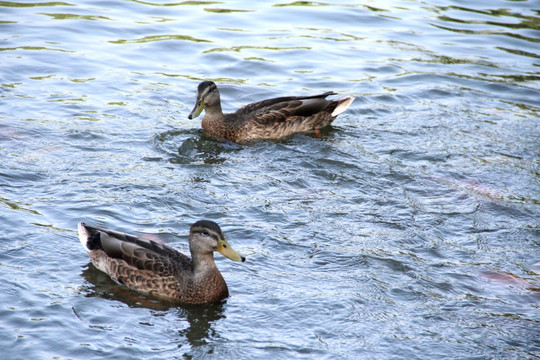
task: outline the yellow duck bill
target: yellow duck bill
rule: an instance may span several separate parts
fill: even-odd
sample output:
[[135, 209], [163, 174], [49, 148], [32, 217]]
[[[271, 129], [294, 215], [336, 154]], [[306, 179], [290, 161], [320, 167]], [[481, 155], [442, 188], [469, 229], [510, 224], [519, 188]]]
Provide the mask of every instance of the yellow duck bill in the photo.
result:
[[198, 100], [195, 105], [195, 106], [191, 112], [188, 117], [188, 119], [193, 119], [199, 116], [202, 111], [203, 111], [204, 107], [204, 101], [200, 100]]
[[244, 262], [246, 259], [245, 257], [241, 255], [237, 252], [230, 246], [225, 238], [222, 238], [218, 240], [218, 245], [216, 249], [215, 250], [219, 252], [225, 256], [226, 257], [234, 261]]

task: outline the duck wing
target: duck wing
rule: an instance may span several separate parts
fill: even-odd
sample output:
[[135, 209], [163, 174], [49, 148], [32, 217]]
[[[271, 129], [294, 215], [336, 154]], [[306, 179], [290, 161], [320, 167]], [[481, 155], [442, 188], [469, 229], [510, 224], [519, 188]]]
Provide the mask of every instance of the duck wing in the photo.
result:
[[334, 102], [324, 99], [330, 95], [334, 95], [337, 93], [330, 91], [319, 95], [295, 97], [296, 96], [274, 98], [250, 104], [239, 109], [235, 114], [236, 118], [255, 121], [262, 125], [267, 125], [278, 122], [284, 122], [293, 117], [308, 117], [321, 112]]
[[161, 276], [174, 276], [184, 271], [193, 271], [193, 265], [190, 258], [170, 247], [159, 242], [138, 237], [124, 233], [103, 228], [88, 225], [81, 223], [78, 230], [83, 230], [87, 233], [86, 241], [82, 242], [84, 236], [80, 236], [82, 243], [89, 252], [93, 250], [103, 250], [108, 257], [123, 260], [128, 264], [133, 266], [140, 270], [147, 270]]

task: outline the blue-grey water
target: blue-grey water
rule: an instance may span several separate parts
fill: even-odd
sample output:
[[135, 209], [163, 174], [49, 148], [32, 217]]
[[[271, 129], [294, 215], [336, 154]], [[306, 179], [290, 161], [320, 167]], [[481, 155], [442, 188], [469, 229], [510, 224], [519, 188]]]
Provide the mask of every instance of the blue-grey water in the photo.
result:
[[[339, 2], [247, 1], [25, 1], [0, 1], [0, 346], [2, 359], [322, 359], [540, 359], [540, 3], [535, 0], [408, 0]], [[233, 247], [248, 257], [244, 264], [230, 262], [218, 254], [215, 259], [230, 288], [231, 296], [221, 304], [170, 307], [126, 290], [95, 269], [77, 239], [76, 227], [78, 220], [134, 233], [151, 233], [186, 253], [189, 226], [201, 217], [219, 222]], [[230, 111], [248, 103], [275, 96], [318, 93], [331, 90], [357, 100], [323, 133], [241, 145], [216, 141], [200, 132], [200, 119], [188, 120], [198, 82], [211, 79], [220, 86], [224, 110]]]

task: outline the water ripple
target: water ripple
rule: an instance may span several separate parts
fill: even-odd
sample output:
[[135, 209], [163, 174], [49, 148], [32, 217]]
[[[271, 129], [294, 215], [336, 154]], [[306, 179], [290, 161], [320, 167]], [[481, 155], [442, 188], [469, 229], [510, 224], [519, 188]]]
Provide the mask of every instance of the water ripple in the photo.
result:
[[[539, 268], [535, 257], [539, 233], [538, 136], [539, 132], [538, 15], [535, 1], [479, 1], [462, 5], [455, 1], [414, 2], [395, 0], [383, 3], [279, 1], [269, 2], [188, 1], [176, 2], [128, 1], [116, 3], [3, 2], [0, 101], [0, 274], [3, 329], [0, 344], [7, 358], [76, 357], [143, 358], [386, 358], [399, 356], [414, 358], [528, 358], [537, 353]], [[216, 256], [216, 262], [229, 286], [231, 295], [225, 302], [207, 306], [172, 306], [122, 288], [93, 267], [77, 240], [76, 223], [81, 220], [136, 234], [152, 234], [186, 254], [189, 225], [201, 218], [214, 219], [248, 261], [240, 265]], [[200, 120], [186, 119], [194, 103], [197, 84], [206, 79], [219, 83], [224, 111], [231, 111], [249, 103], [274, 96], [313, 94], [329, 90], [357, 98], [351, 107], [319, 134], [300, 134], [283, 139], [242, 145], [216, 141], [200, 131]]]

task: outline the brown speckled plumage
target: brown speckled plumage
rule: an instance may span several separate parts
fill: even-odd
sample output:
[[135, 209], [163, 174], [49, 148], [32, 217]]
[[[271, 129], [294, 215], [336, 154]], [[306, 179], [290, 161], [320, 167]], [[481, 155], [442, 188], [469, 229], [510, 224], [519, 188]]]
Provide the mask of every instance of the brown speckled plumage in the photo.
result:
[[98, 227], [89, 226], [83, 223], [79, 223], [79, 237], [81, 242], [86, 249], [93, 264], [100, 270], [106, 273], [117, 282], [135, 290], [171, 298], [184, 303], [200, 303], [215, 302], [226, 298], [229, 294], [226, 282], [219, 271], [214, 262], [213, 251], [218, 251], [235, 261], [244, 261], [245, 259], [233, 250], [226, 241], [221, 230], [217, 224], [211, 221], [201, 220], [192, 225], [190, 233], [190, 247], [192, 258], [182, 254], [168, 246], [161, 243]]
[[195, 107], [188, 117], [191, 119], [197, 117], [204, 108], [205, 112], [202, 122], [203, 129], [212, 135], [222, 137], [235, 142], [243, 142], [258, 139], [276, 139], [300, 132], [311, 132], [322, 128], [328, 125], [353, 102], [354, 97], [346, 97], [335, 100], [326, 100], [327, 96], [337, 94], [333, 92], [310, 96], [297, 96], [281, 97], [265, 100], [247, 105], [230, 114], [223, 114], [220, 101], [220, 95], [216, 85], [210, 81], [204, 81], [198, 85]]

